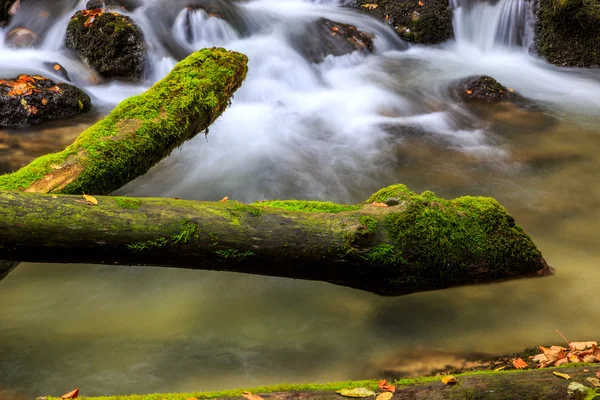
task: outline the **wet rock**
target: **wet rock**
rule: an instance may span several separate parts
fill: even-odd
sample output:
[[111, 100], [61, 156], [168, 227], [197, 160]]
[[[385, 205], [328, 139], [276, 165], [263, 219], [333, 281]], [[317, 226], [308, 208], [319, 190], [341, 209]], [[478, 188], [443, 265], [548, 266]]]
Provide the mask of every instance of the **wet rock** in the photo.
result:
[[75, 51], [83, 57], [88, 64], [102, 76], [108, 78], [119, 78], [136, 81], [143, 78], [146, 61], [146, 49], [143, 35], [141, 30], [129, 17], [113, 12], [105, 12], [97, 9], [93, 10], [78, 11], [71, 19], [68, 26], [65, 42], [66, 47]]
[[321, 62], [329, 55], [340, 56], [351, 53], [355, 51], [372, 52], [374, 35], [359, 30], [353, 25], [340, 23], [324, 18], [320, 18], [309, 26], [307, 31], [300, 35], [290, 38], [292, 43], [309, 61], [317, 63]]
[[70, 81], [70, 78], [67, 70], [61, 65], [57, 63], [45, 62], [43, 64], [47, 69], [52, 71], [58, 74], [63, 77], [66, 81]]
[[536, 46], [537, 52], [551, 63], [562, 66], [581, 67], [600, 67], [600, 10], [597, 2], [589, 0], [539, 0], [536, 29]]
[[17, 48], [21, 48], [34, 47], [38, 42], [38, 38], [37, 34], [30, 30], [26, 28], [19, 27], [11, 30], [6, 36], [6, 42], [11, 46]]
[[66, 118], [88, 111], [91, 107], [91, 101], [88, 95], [74, 86], [64, 83], [57, 83], [43, 77], [37, 76], [22, 75], [14, 79], [0, 80], [0, 126], [10, 126], [24, 124], [32, 124]]
[[474, 76], [463, 79], [452, 84], [452, 89], [456, 97], [466, 101], [500, 102], [505, 101], [515, 101], [524, 99], [520, 95], [513, 90], [505, 87], [495, 80], [495, 79], [488, 76]]
[[133, 1], [104, 0], [89, 0], [86, 4], [86, 10], [103, 9], [121, 9], [130, 11], [134, 9], [138, 6], [137, 2]]
[[14, 10], [13, 6], [15, 2], [15, 0], [0, 0], [0, 27], [5, 26], [9, 23], [11, 17], [14, 12]]
[[425, 44], [438, 44], [453, 38], [452, 16], [448, 0], [357, 0], [355, 6], [383, 20], [392, 26], [401, 38], [410, 42]]

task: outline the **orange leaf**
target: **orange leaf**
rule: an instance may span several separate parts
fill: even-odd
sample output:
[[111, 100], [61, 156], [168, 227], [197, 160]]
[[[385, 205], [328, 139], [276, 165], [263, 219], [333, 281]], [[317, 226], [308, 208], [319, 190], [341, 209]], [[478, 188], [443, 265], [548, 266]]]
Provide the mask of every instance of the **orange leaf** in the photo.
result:
[[450, 375], [443, 378], [442, 377], [442, 382], [447, 385], [452, 384], [456, 384], [457, 382], [456, 378], [454, 376]]
[[248, 400], [264, 400], [261, 396], [255, 395], [250, 392], [246, 391], [243, 392], [243, 397], [247, 399]]
[[227, 202], [228, 200], [228, 196], [225, 196], [224, 198], [219, 201], [220, 202]]
[[596, 375], [599, 379], [600, 377], [600, 371], [598, 371], [597, 373], [596, 371]]
[[378, 207], [390, 207], [387, 204], [378, 202], [374, 202], [370, 204], [373, 206]]
[[467, 88], [466, 92], [468, 95], [472, 95], [473, 91], [468, 89]]
[[423, 7], [424, 5], [423, 1], [420, 1], [418, 2], [419, 6]]
[[199, 400], [197, 398], [193, 397], [189, 398], [186, 400]]
[[513, 366], [517, 369], [524, 369], [528, 367], [528, 364], [521, 359], [523, 358], [518, 358], [514, 360], [513, 361]]
[[65, 400], [66, 399], [73, 399], [77, 398], [79, 393], [79, 389], [78, 388], [74, 390], [61, 396], [61, 399]]
[[57, 71], [61, 70], [61, 66], [59, 64], [55, 64], [53, 68]]
[[46, 98], [42, 98], [41, 101], [43, 105], [47, 105], [48, 101]]
[[381, 380], [379, 381], [378, 382], [378, 386], [381, 390], [386, 391], [393, 393], [395, 392], [396, 388], [395, 386], [391, 385], [385, 380]]

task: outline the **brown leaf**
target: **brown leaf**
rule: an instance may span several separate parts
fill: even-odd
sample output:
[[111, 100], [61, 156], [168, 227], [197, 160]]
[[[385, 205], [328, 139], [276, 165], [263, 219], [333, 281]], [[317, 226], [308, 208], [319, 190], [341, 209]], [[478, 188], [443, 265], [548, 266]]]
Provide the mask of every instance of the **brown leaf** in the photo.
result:
[[524, 369], [528, 367], [528, 365], [522, 358], [518, 358], [514, 360], [513, 361], [513, 366], [517, 369]]
[[43, 105], [47, 105], [48, 101], [46, 98], [42, 98], [41, 101]]
[[394, 393], [396, 389], [396, 387], [392, 385], [391, 385], [385, 380], [381, 380], [378, 382], [378, 386], [381, 390], [390, 392]]
[[243, 397], [247, 399], [248, 400], [264, 400], [261, 396], [255, 395], [250, 392], [246, 391], [243, 392]]
[[600, 377], [600, 371], [598, 371], [597, 373], [596, 371], [596, 375], [599, 379]]
[[589, 377], [585, 379], [595, 387], [600, 387], [600, 379], [592, 377]]
[[447, 385], [452, 384], [456, 384], [457, 382], [456, 378], [454, 376], [450, 375], [449, 376], [445, 376], [441, 381], [445, 384]]
[[66, 399], [73, 399], [77, 398], [79, 393], [79, 389], [77, 388], [72, 391], [61, 396], [61, 399], [65, 400]]
[[587, 341], [589, 342], [570, 342], [570, 346], [573, 350], [582, 351], [587, 349], [591, 349], [594, 347], [592, 346], [597, 346], [597, 342], [591, 341]]
[[554, 363], [554, 366], [558, 366], [568, 363], [568, 359], [565, 357], [560, 359]]
[[374, 202], [370, 204], [373, 206], [378, 207], [390, 207], [387, 204], [379, 202]]
[[220, 202], [227, 202], [228, 200], [228, 196], [225, 196], [224, 198], [219, 201]]
[[423, 1], [419, 0], [418, 5], [419, 3], [419, 6], [423, 7], [424, 5]]

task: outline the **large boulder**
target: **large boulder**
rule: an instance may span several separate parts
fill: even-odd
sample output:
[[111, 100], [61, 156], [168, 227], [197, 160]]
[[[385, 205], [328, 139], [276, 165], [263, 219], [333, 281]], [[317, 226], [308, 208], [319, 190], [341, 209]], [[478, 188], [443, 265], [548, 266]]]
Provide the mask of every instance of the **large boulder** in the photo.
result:
[[40, 76], [21, 75], [14, 79], [0, 80], [0, 126], [9, 126], [25, 124], [32, 124], [70, 117], [88, 111], [91, 107], [91, 101], [88, 95], [76, 87], [65, 83], [58, 83]]
[[104, 77], [109, 78], [119, 78], [136, 81], [143, 78], [146, 64], [146, 49], [143, 34], [139, 27], [128, 17], [115, 12], [105, 12], [101, 9], [79, 11], [72, 17], [67, 29], [65, 44], [67, 48], [72, 49], [81, 55], [91, 67]]
[[374, 35], [366, 32], [360, 31], [354, 26], [337, 22], [324, 18], [319, 18], [307, 27], [308, 32], [303, 30], [300, 35], [292, 35], [290, 41], [300, 53], [304, 55], [309, 61], [317, 63], [322, 62], [328, 55], [339, 56], [345, 55], [356, 51], [360, 51], [369, 53], [373, 51], [373, 43]]
[[600, 8], [595, 0], [539, 0], [538, 16], [536, 28], [536, 46], [537, 52], [551, 63], [562, 66], [585, 67], [600, 67]]
[[523, 97], [510, 88], [506, 88], [493, 78], [485, 75], [483, 76], [473, 76], [458, 80], [451, 85], [451, 89], [456, 97], [464, 101], [475, 101], [491, 103], [494, 102], [511, 102], [523, 100]]
[[436, 44], [444, 42], [453, 37], [452, 14], [448, 0], [357, 0], [356, 6], [374, 15], [390, 24], [402, 39], [415, 43], [424, 44]]

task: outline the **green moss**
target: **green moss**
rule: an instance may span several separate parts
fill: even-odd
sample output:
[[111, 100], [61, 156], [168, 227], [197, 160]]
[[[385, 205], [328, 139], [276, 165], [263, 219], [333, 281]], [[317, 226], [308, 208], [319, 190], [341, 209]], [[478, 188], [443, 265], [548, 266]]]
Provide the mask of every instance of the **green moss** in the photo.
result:
[[247, 59], [244, 55], [222, 49], [213, 48], [201, 50], [189, 56], [178, 64], [169, 75], [143, 94], [131, 97], [121, 103], [105, 118], [83, 132], [74, 143], [61, 152], [41, 157], [15, 173], [0, 176], [0, 190], [23, 190], [53, 172], [52, 165], [57, 164], [65, 168], [75, 165], [83, 167], [76, 179], [62, 187], [51, 187], [46, 190], [70, 194], [90, 193], [99, 195], [110, 193], [136, 177], [144, 174], [151, 167], [182, 142], [194, 136], [198, 131], [211, 124], [226, 108], [233, 93], [241, 84], [245, 76]]
[[248, 251], [242, 252], [236, 249], [228, 249], [224, 250], [220, 250], [214, 252], [225, 260], [231, 260], [240, 261], [246, 258], [254, 255], [254, 253], [250, 251]]
[[364, 215], [359, 218], [359, 222], [364, 226], [365, 226], [369, 235], [373, 235], [376, 231], [377, 227], [377, 220], [370, 216], [368, 216]]
[[314, 201], [304, 200], [277, 200], [273, 201], [266, 201], [252, 205], [265, 207], [282, 209], [290, 211], [309, 212], [317, 212], [336, 213], [346, 211], [353, 211], [357, 210], [361, 207], [357, 205], [351, 205], [339, 204], [331, 202]]
[[209, 238], [211, 239], [213, 246], [217, 246], [219, 243], [219, 238], [216, 234], [212, 233], [209, 233]]
[[118, 206], [122, 208], [134, 209], [138, 209], [142, 204], [142, 202], [140, 199], [130, 198], [119, 197], [115, 197], [114, 199]]
[[366, 203], [370, 203], [377, 202], [382, 203], [386, 201], [391, 198], [396, 198], [401, 201], [405, 199], [409, 199], [417, 195], [412, 191], [402, 184], [396, 184], [381, 189], [370, 196]]
[[256, 206], [248, 205], [241, 203], [236, 203], [233, 210], [245, 212], [249, 213], [255, 217], [259, 217], [262, 213], [262, 210]]
[[181, 244], [186, 244], [194, 240], [198, 240], [199, 234], [199, 230], [198, 226], [194, 223], [188, 220], [182, 221], [182, 226], [180, 232], [171, 238], [171, 243], [176, 244], [180, 243]]
[[391, 265], [395, 265], [402, 264], [404, 261], [402, 257], [402, 253], [397, 250], [393, 245], [387, 244], [379, 244], [372, 249], [366, 254], [365, 258], [369, 261], [374, 264], [386, 266]]
[[131, 250], [136, 251], [143, 251], [162, 247], [166, 246], [169, 242], [166, 238], [161, 237], [145, 241], [135, 242], [126, 246]]

